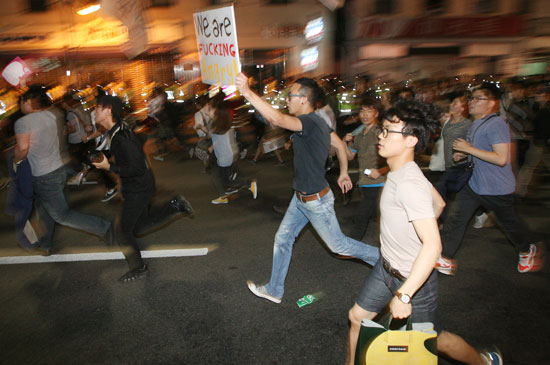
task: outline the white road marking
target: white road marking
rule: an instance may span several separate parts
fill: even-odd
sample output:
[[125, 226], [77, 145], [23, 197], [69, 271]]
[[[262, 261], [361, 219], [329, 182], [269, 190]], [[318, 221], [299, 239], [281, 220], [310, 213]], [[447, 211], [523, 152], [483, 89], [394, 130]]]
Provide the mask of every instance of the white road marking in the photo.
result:
[[[89, 261], [110, 260], [115, 260], [124, 259], [122, 252], [96, 252], [92, 253], [64, 254], [56, 254], [49, 256], [32, 255], [0, 257], [0, 265], [4, 264], [18, 264], [41, 263], [64, 262]], [[159, 258], [172, 257], [195, 256], [202, 256], [207, 255], [209, 248], [196, 248], [192, 249], [177, 249], [155, 250], [149, 250], [141, 251], [142, 258]]]

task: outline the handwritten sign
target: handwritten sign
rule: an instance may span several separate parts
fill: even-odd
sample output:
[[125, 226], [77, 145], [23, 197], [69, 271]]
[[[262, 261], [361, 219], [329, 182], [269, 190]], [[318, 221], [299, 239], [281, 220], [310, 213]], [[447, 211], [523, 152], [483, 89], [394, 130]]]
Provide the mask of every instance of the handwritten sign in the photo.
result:
[[2, 76], [6, 81], [12, 85], [17, 87], [21, 85], [22, 81], [28, 76], [32, 74], [32, 72], [27, 64], [20, 58], [16, 57], [8, 64], [2, 72]]
[[236, 75], [240, 72], [241, 68], [239, 57], [239, 50], [237, 40], [236, 28], [233, 5], [226, 7], [200, 12], [194, 14], [194, 21], [196, 33], [198, 51], [199, 51], [201, 75], [203, 83], [210, 84], [218, 84], [224, 86], [234, 85]]

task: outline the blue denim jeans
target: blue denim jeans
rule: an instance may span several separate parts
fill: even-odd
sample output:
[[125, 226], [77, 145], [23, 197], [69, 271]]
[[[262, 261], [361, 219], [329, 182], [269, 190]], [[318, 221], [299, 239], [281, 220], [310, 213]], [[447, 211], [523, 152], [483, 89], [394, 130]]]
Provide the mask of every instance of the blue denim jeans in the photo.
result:
[[379, 248], [364, 243], [345, 236], [341, 230], [334, 209], [334, 196], [331, 190], [319, 200], [304, 203], [294, 195], [277, 232], [275, 237], [272, 272], [270, 281], [266, 289], [272, 296], [282, 297], [284, 293], [284, 284], [292, 254], [292, 249], [296, 238], [303, 228], [309, 222], [331, 251], [340, 255], [351, 256], [362, 260], [370, 265], [374, 266], [380, 256]]
[[37, 213], [40, 223], [44, 225], [45, 231], [44, 236], [40, 238], [40, 247], [46, 249], [50, 249], [52, 245], [52, 240], [55, 223], [82, 230], [97, 236], [104, 236], [109, 228], [110, 222], [99, 217], [83, 214], [70, 209], [69, 208], [63, 192], [65, 184], [66, 176], [65, 168], [62, 167], [47, 174], [33, 178], [33, 182], [35, 197], [35, 201]]

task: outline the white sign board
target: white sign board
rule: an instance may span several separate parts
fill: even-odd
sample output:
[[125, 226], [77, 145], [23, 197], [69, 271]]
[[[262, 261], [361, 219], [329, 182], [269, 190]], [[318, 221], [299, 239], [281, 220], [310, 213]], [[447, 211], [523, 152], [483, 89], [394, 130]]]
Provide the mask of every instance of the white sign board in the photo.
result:
[[202, 82], [208, 84], [218, 84], [224, 86], [234, 85], [236, 75], [240, 72], [241, 68], [239, 57], [239, 50], [237, 40], [236, 27], [233, 6], [220, 8], [199, 12], [194, 14], [194, 20], [200, 63]]
[[32, 72], [26, 63], [20, 58], [16, 57], [8, 64], [2, 72], [2, 77], [9, 83], [14, 86], [18, 87], [24, 79], [28, 76], [32, 74]]

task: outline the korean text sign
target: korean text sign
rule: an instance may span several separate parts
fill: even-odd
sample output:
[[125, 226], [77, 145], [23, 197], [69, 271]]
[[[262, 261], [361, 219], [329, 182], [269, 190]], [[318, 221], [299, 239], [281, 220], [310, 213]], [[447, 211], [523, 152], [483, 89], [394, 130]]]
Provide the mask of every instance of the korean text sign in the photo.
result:
[[194, 13], [194, 20], [198, 50], [199, 51], [201, 75], [203, 83], [210, 84], [219, 84], [223, 86], [234, 85], [236, 75], [240, 72], [241, 66], [239, 58], [239, 51], [237, 39], [235, 19], [233, 6], [220, 8]]

